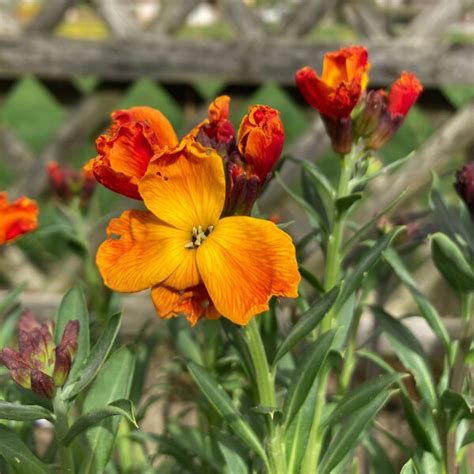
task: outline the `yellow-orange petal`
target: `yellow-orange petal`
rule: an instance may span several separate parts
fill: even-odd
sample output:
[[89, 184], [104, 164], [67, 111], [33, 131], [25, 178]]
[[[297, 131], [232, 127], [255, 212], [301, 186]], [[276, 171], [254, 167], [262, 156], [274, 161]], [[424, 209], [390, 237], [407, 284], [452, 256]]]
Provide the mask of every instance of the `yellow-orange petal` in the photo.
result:
[[184, 315], [193, 327], [201, 318], [212, 319], [216, 319], [220, 316], [217, 312], [203, 284], [182, 291], [178, 291], [172, 288], [162, 285], [157, 286], [153, 288], [151, 294], [153, 303], [159, 316], [164, 319], [174, 317], [180, 314]]
[[117, 110], [112, 113], [112, 119], [121, 125], [131, 121], [143, 121], [147, 123], [153, 131], [156, 138], [156, 142], [159, 147], [175, 147], [178, 143], [178, 139], [172, 125], [164, 115], [159, 110], [145, 106], [138, 106], [125, 110]]
[[171, 225], [189, 232], [195, 227], [200, 225], [204, 229], [216, 223], [222, 211], [225, 197], [225, 179], [222, 159], [215, 150], [204, 147], [189, 137], [179, 146], [172, 150], [165, 150], [151, 162], [145, 175], [139, 185], [139, 191], [147, 208], [160, 219]]
[[38, 225], [38, 219], [39, 209], [36, 202], [25, 197], [21, 197], [15, 201], [9, 203], [7, 193], [1, 191], [0, 196], [0, 244], [12, 242], [22, 235], [37, 229]]
[[240, 216], [221, 219], [213, 231], [204, 243], [197, 251], [197, 265], [203, 281], [218, 312], [235, 323], [245, 325], [255, 315], [268, 309], [268, 302], [272, 295], [279, 296], [296, 297], [300, 276], [298, 271], [294, 245], [289, 235], [285, 233], [269, 221]]
[[[195, 262], [195, 252], [185, 248], [185, 244], [190, 240], [189, 233], [169, 226], [158, 219], [150, 211], [124, 211], [120, 217], [111, 220], [107, 229], [108, 238], [99, 248], [96, 258], [98, 267], [106, 285], [115, 291], [126, 292], [133, 292], [140, 291], [158, 284], [169, 278], [179, 287], [184, 288], [198, 284], [200, 281]], [[177, 271], [177, 276], [171, 276]]]

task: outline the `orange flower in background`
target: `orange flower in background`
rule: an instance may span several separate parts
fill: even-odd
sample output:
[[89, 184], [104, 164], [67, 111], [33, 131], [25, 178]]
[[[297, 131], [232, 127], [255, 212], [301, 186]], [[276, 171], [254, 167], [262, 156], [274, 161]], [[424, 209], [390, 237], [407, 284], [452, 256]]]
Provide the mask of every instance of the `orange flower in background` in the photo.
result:
[[278, 111], [270, 107], [262, 105], [256, 105], [249, 108], [249, 113], [243, 119], [240, 126], [238, 134], [238, 148], [246, 163], [247, 174], [258, 176], [261, 182], [265, 182], [279, 158], [282, 152], [284, 141], [284, 129]]
[[38, 226], [38, 220], [39, 208], [35, 201], [22, 197], [13, 202], [8, 202], [8, 197], [6, 192], [0, 192], [0, 244], [10, 243], [22, 235], [35, 230]]
[[143, 176], [152, 157], [164, 147], [173, 147], [179, 143], [172, 126], [163, 114], [158, 110], [148, 107], [135, 107], [128, 110], [119, 110], [112, 113], [113, 124], [107, 133], [99, 137], [96, 141], [98, 156], [92, 160], [84, 167], [85, 171], [92, 171], [99, 183], [116, 192], [135, 199], [141, 199], [138, 189], [138, 182]]
[[368, 83], [368, 72], [370, 68], [367, 50], [359, 46], [345, 47], [336, 52], [326, 53], [324, 57], [323, 71], [321, 77], [309, 66], [300, 69], [296, 74], [296, 83], [305, 100], [322, 114], [334, 118], [340, 118], [349, 117], [360, 98]]
[[226, 197], [226, 182], [222, 157], [214, 150], [204, 146], [189, 136], [174, 150], [165, 149], [152, 161], [139, 185], [139, 190], [148, 211], [126, 211], [118, 218], [111, 221], [107, 230], [108, 238], [100, 247], [97, 254], [97, 264], [107, 286], [119, 292], [134, 292], [152, 288], [152, 299], [160, 317], [171, 317], [182, 311], [193, 325], [202, 317], [213, 319], [221, 315], [240, 325], [245, 325], [253, 316], [268, 309], [268, 301], [273, 295], [296, 297], [300, 276], [298, 272], [294, 246], [289, 236], [269, 221], [243, 216], [221, 217]]
[[414, 74], [403, 71], [399, 79], [398, 78], [392, 86], [388, 96], [388, 108], [392, 116], [397, 115], [405, 116], [417, 100], [423, 89], [423, 87], [420, 82]]
[[78, 171], [68, 167], [62, 167], [56, 162], [49, 162], [47, 166], [47, 171], [50, 187], [53, 194], [62, 201], [67, 203], [75, 196], [79, 197], [82, 205], [86, 205], [90, 199], [94, 191], [96, 183], [95, 177], [91, 171]]

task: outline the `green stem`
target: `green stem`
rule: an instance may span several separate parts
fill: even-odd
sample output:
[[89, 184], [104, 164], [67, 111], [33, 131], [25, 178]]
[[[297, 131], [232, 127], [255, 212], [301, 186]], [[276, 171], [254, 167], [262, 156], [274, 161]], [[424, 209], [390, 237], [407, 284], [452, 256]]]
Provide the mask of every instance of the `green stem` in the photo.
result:
[[[345, 220], [345, 214], [337, 214], [336, 204], [336, 200], [347, 195], [349, 191], [349, 184], [355, 159], [356, 151], [348, 155], [341, 156], [339, 181], [334, 202], [333, 211], [333, 218], [334, 224], [332, 233], [329, 237], [327, 251], [324, 286], [326, 291], [330, 290], [339, 280], [341, 271], [341, 248], [343, 239]], [[321, 373], [317, 390], [314, 414], [308, 440], [308, 448], [303, 459], [301, 472], [307, 473], [316, 472], [318, 462], [321, 452], [324, 432], [320, 428], [321, 419], [326, 400], [326, 394], [329, 376], [329, 369], [326, 365]], [[321, 333], [326, 332], [332, 328], [334, 321], [334, 310], [332, 309], [325, 317], [321, 324]]]
[[[274, 378], [270, 370], [264, 347], [257, 324], [254, 317], [245, 328], [245, 333], [253, 364], [258, 394], [259, 404], [276, 409], [277, 405], [274, 384]], [[267, 416], [267, 434], [266, 449], [269, 456], [267, 468], [269, 474], [286, 474], [286, 463], [285, 446], [283, 441], [281, 427], [274, 424], [272, 417]]]
[[75, 468], [72, 450], [68, 447], [63, 445], [61, 440], [64, 438], [69, 429], [68, 416], [68, 406], [61, 397], [61, 390], [58, 391], [53, 401], [53, 407], [56, 419], [55, 428], [62, 474], [75, 474]]

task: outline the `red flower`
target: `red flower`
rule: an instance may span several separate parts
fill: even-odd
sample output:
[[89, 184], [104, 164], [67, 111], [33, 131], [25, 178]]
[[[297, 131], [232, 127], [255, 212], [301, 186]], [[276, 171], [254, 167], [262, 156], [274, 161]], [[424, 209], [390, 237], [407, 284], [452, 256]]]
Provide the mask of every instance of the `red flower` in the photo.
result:
[[3, 192], [0, 195], [0, 244], [10, 243], [22, 235], [37, 229], [38, 225], [38, 218], [39, 208], [35, 201], [22, 197], [13, 202], [9, 203], [7, 193]]
[[85, 171], [92, 171], [98, 181], [109, 189], [134, 199], [142, 200], [138, 190], [138, 183], [145, 173], [150, 161], [155, 154], [165, 147], [174, 147], [178, 142], [176, 135], [170, 123], [160, 111], [149, 107], [135, 107], [128, 110], [119, 110], [112, 113], [113, 123], [107, 134], [101, 135], [96, 141], [98, 156], [90, 161], [84, 168]]
[[423, 87], [415, 75], [404, 71], [399, 78], [392, 86], [388, 96], [388, 108], [391, 115], [394, 116], [399, 115], [406, 116], [409, 111], [416, 101], [423, 90]]
[[325, 54], [322, 75], [320, 76], [311, 68], [307, 66], [299, 70], [296, 74], [296, 83], [305, 100], [322, 114], [332, 118], [344, 118], [349, 116], [359, 100], [368, 83], [368, 72], [370, 68], [367, 50], [360, 46], [353, 46]]

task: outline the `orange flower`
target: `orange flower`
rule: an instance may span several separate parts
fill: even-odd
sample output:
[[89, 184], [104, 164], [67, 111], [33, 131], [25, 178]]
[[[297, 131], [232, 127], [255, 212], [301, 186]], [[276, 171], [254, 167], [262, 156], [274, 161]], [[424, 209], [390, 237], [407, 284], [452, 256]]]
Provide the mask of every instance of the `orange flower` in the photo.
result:
[[256, 105], [249, 108], [249, 113], [243, 119], [240, 126], [238, 134], [238, 148], [246, 163], [247, 167], [247, 174], [257, 175], [262, 183], [266, 181], [273, 168], [280, 157], [283, 148], [284, 140], [284, 129], [278, 111], [270, 107], [262, 105]]
[[134, 199], [141, 199], [138, 189], [138, 182], [143, 176], [152, 157], [164, 147], [174, 147], [178, 142], [177, 138], [172, 126], [163, 114], [159, 111], [149, 107], [135, 107], [128, 110], [119, 110], [112, 113], [113, 123], [107, 134], [101, 135], [96, 141], [98, 156], [90, 161], [84, 168], [87, 171], [92, 171], [98, 181], [109, 189]]
[[92, 172], [82, 170], [78, 171], [68, 167], [62, 167], [56, 162], [49, 162], [47, 166], [47, 172], [51, 190], [53, 194], [63, 201], [67, 203], [75, 196], [79, 197], [80, 201], [83, 206], [87, 205], [95, 189], [96, 181]]
[[366, 49], [359, 46], [352, 46], [335, 52], [325, 53], [322, 76], [318, 76], [316, 72], [308, 66], [301, 69], [296, 73], [296, 83], [305, 100], [322, 114], [332, 118], [342, 118], [349, 117], [360, 98], [361, 94], [367, 86], [370, 66]]
[[22, 235], [37, 229], [38, 225], [38, 218], [39, 208], [35, 201], [22, 197], [13, 202], [9, 203], [6, 191], [0, 194], [0, 244], [10, 243]]
[[417, 100], [423, 89], [423, 87], [417, 78], [414, 74], [403, 71], [400, 77], [392, 86], [388, 96], [388, 108], [392, 116], [397, 115], [405, 116]]
[[108, 239], [100, 246], [97, 256], [97, 264], [107, 286], [119, 292], [134, 292], [152, 288], [152, 298], [160, 317], [171, 317], [182, 311], [193, 324], [203, 317], [213, 319], [221, 315], [238, 324], [245, 325], [255, 315], [266, 310], [271, 295], [296, 297], [299, 280], [294, 246], [290, 237], [269, 221], [242, 216], [222, 217], [226, 193], [226, 182], [222, 159], [214, 149], [207, 148], [189, 136], [174, 150], [165, 149], [150, 164], [138, 187], [148, 211], [125, 211], [120, 217], [111, 221], [107, 229]]

